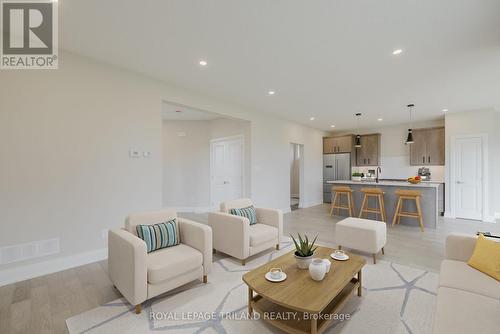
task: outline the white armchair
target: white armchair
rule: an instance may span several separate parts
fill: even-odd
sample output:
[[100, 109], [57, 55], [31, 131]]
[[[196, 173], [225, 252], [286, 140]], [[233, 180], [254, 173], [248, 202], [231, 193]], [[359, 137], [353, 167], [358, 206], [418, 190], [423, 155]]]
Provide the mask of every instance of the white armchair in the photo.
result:
[[279, 249], [283, 228], [283, 215], [282, 210], [261, 208], [256, 208], [257, 220], [257, 224], [251, 225], [248, 218], [229, 214], [229, 211], [234, 208], [242, 208], [254, 205], [250, 199], [239, 199], [221, 203], [220, 208], [220, 212], [209, 213], [208, 222], [212, 228], [213, 234], [213, 249], [225, 253], [241, 260], [242, 265], [245, 265], [245, 261], [250, 256], [272, 247]]
[[[124, 229], [110, 230], [108, 234], [108, 264], [110, 278], [114, 285], [131, 304], [136, 306], [136, 313], [141, 313], [141, 303], [151, 298], [178, 287], [194, 280], [202, 278], [205, 284], [207, 280], [207, 276], [210, 271], [212, 262], [212, 232], [209, 226], [178, 217], [174, 210], [162, 210], [160, 211], [132, 214], [127, 217]], [[167, 221], [177, 217], [179, 232], [180, 245], [160, 249], [147, 254], [146, 243], [137, 236], [136, 225], [143, 224], [155, 224]]]

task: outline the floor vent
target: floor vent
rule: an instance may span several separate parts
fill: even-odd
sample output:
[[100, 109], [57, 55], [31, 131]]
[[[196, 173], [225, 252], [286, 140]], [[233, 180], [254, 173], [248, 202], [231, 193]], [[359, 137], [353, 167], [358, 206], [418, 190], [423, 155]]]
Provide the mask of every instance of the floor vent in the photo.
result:
[[24, 261], [30, 259], [56, 254], [60, 252], [59, 239], [50, 239], [15, 245], [0, 248], [0, 265]]

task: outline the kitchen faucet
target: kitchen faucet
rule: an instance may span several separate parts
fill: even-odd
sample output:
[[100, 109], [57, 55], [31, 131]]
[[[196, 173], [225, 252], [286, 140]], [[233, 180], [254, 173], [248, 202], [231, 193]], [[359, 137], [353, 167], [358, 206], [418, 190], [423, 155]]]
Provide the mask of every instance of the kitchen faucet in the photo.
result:
[[379, 167], [381, 166], [377, 167], [376, 172], [376, 183], [379, 183], [379, 173], [381, 173], [381, 167]]

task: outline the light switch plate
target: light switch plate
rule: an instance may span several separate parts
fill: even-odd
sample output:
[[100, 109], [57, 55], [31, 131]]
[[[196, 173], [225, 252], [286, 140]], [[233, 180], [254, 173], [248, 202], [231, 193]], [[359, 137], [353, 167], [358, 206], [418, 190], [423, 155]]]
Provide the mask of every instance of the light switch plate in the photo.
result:
[[144, 151], [143, 153], [143, 157], [147, 158], [150, 157], [151, 153], [150, 151]]
[[141, 155], [140, 151], [132, 149], [130, 149], [129, 152], [129, 156], [132, 158], [139, 158]]

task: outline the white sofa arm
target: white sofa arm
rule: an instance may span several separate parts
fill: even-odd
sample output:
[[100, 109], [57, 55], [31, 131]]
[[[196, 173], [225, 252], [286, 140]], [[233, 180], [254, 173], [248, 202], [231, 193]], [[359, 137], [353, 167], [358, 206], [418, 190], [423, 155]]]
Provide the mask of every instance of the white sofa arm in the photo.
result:
[[445, 258], [450, 260], [454, 260], [458, 261], [467, 262], [472, 255], [476, 244], [477, 238], [476, 236], [467, 235], [461, 234], [451, 234], [446, 237], [445, 252]]
[[206, 275], [210, 272], [212, 263], [212, 231], [211, 227], [204, 224], [199, 223], [186, 219], [182, 218], [178, 218], [180, 238], [180, 242], [196, 249], [203, 254], [203, 259], [204, 275]]
[[213, 235], [213, 246], [215, 249], [242, 260], [247, 258], [249, 255], [249, 247], [250, 239], [249, 222], [248, 218], [243, 217], [220, 212], [214, 212], [208, 214], [208, 222], [212, 229]]
[[122, 229], [110, 230], [108, 233], [108, 269], [111, 280], [116, 287], [129, 302], [133, 305], [139, 305], [147, 299], [147, 250], [146, 243], [141, 239], [129, 232]]
[[258, 223], [264, 224], [278, 228], [278, 241], [280, 244], [283, 232], [283, 214], [282, 210], [277, 209], [263, 208], [256, 208], [257, 220]]

